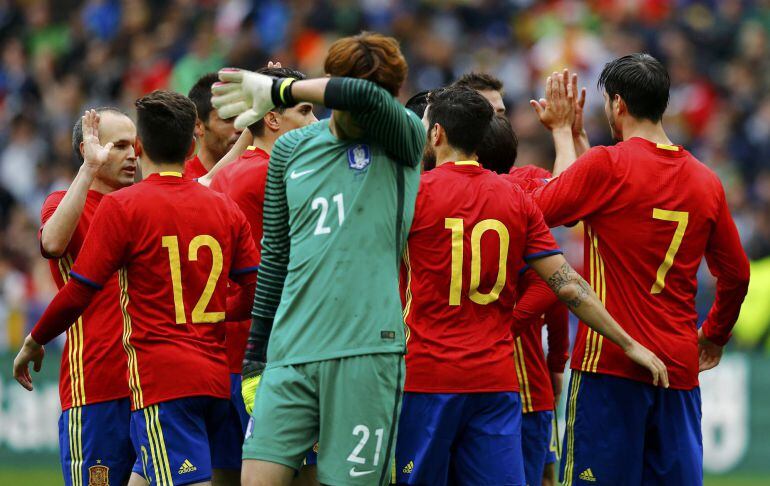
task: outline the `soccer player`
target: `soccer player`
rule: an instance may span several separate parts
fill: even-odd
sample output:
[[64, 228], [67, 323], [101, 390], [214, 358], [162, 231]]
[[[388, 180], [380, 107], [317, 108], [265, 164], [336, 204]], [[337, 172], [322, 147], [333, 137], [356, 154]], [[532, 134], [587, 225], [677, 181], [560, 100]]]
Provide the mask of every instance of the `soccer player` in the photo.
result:
[[[659, 355], [669, 369], [671, 388], [666, 390], [652, 386], [647, 372], [627, 359], [619, 348], [581, 323], [573, 352], [562, 474], [564, 484], [702, 484], [701, 402], [697, 373], [717, 366], [748, 287], [749, 265], [727, 205], [724, 190], [717, 176], [681, 146], [673, 144], [664, 131], [661, 120], [669, 99], [670, 78], [663, 64], [647, 54], [633, 54], [608, 62], [598, 79], [605, 96], [605, 112], [617, 145], [591, 148], [566, 171], [534, 193], [550, 227], [582, 220], [585, 226], [585, 268], [589, 269], [591, 284], [626, 332]], [[703, 256], [717, 281], [715, 302], [699, 331], [694, 301], [697, 288], [696, 274]]]
[[197, 117], [195, 129], [195, 136], [198, 143], [198, 150], [196, 155], [185, 162], [183, 176], [193, 179], [200, 178], [206, 174], [223, 158], [239, 139], [242, 129], [236, 129], [233, 124], [234, 118], [221, 118], [211, 103], [211, 86], [218, 81], [218, 73], [208, 73], [200, 78], [190, 90], [188, 96], [195, 104], [197, 112]]
[[[129, 479], [135, 458], [129, 435], [131, 413], [126, 368], [126, 359], [120, 338], [122, 329], [117, 278], [111, 278], [94, 298], [94, 304], [84, 311], [67, 333], [62, 357], [59, 385], [62, 413], [59, 422], [60, 454], [65, 486], [106, 483], [123, 484]], [[74, 126], [72, 141], [73, 151], [81, 162], [81, 167], [68, 190], [51, 193], [42, 206], [40, 238], [42, 255], [48, 259], [52, 276], [60, 290], [69, 279], [69, 272], [80, 251], [94, 215], [104, 195], [134, 183], [137, 160], [135, 152], [136, 128], [128, 116], [115, 108], [100, 108], [88, 111]]]
[[[228, 195], [240, 208], [250, 225], [254, 243], [259, 254], [261, 250], [264, 193], [270, 153], [275, 142], [282, 134], [317, 121], [313, 113], [313, 106], [309, 103], [300, 103], [290, 108], [281, 107], [267, 113], [263, 119], [250, 126], [247, 131], [252, 135], [251, 144], [239, 158], [224, 167], [213, 176], [210, 188]], [[246, 410], [241, 390], [241, 371], [251, 320], [226, 323], [226, 345], [231, 383], [231, 402], [230, 415], [222, 419], [228, 432], [224, 435], [227, 441], [219, 444], [215, 455], [225, 462], [218, 468], [239, 471], [236, 480], [240, 481], [241, 450], [251, 409]], [[276, 77], [304, 79], [305, 75], [298, 71], [285, 68], [262, 68], [259, 73]]]
[[[14, 377], [30, 390], [29, 361], [39, 370], [44, 354], [42, 346], [69, 327], [92, 301], [94, 296], [117, 272], [120, 290], [123, 345], [128, 357], [128, 381], [132, 398], [131, 438], [137, 458], [129, 485], [152, 484], [165, 485], [208, 484], [212, 476], [210, 443], [215, 445], [220, 426], [218, 418], [225, 415], [229, 404], [229, 379], [222, 322], [231, 309], [235, 318], [248, 314], [248, 303], [255, 284], [256, 252], [249, 227], [241, 211], [227, 198], [180, 175], [186, 155], [192, 152], [196, 108], [188, 98], [174, 92], [156, 91], [136, 101], [138, 142], [144, 181], [103, 197], [66, 285], [58, 293], [28, 337], [14, 363]], [[245, 294], [227, 298], [227, 275], [241, 285]]]
[[667, 382], [662, 362], [626, 334], [600, 304], [598, 298], [565, 261], [533, 201], [519, 189], [478, 164], [475, 153], [494, 114], [491, 105], [476, 91], [461, 86], [431, 92], [424, 120], [429, 128], [428, 144], [436, 152], [437, 168], [423, 174], [404, 260], [406, 266], [404, 315], [409, 331], [406, 383], [397, 448], [398, 483], [407, 484], [524, 484], [520, 431], [521, 407], [514, 363], [510, 316], [514, 302], [514, 287], [522, 259], [528, 262], [542, 278], [547, 278], [554, 292], [600, 332], [622, 345], [630, 358], [648, 368], [656, 381]]
[[[399, 261], [411, 221], [419, 180], [419, 164], [426, 133], [419, 119], [395, 100], [408, 69], [395, 39], [370, 32], [337, 40], [330, 48], [325, 63], [326, 78], [299, 81], [234, 70], [220, 70], [220, 77], [229, 83], [214, 87], [214, 102], [224, 117], [241, 113], [235, 123], [249, 125], [274, 106], [289, 106], [301, 101], [322, 104], [334, 110], [331, 118], [283, 135], [274, 145], [269, 165], [264, 208], [264, 234], [253, 321], [243, 369], [244, 387], [262, 375], [254, 403], [252, 426], [244, 444], [243, 485], [287, 485], [309, 449], [318, 441], [318, 480], [325, 484], [386, 484], [391, 476], [391, 466], [404, 372], [405, 339], [398, 285]], [[270, 348], [264, 356], [267, 334]]]
[[[562, 388], [564, 367], [568, 359], [569, 342], [568, 313], [547, 284], [526, 264], [519, 272], [519, 279], [516, 289], [516, 303], [513, 315], [514, 361], [521, 394], [522, 410], [522, 448], [526, 483], [532, 485], [546, 484], [553, 485], [556, 479], [555, 467], [558, 439], [553, 433], [554, 412]], [[477, 152], [480, 161], [485, 168], [504, 175], [506, 179], [527, 191], [543, 185], [551, 176], [550, 172], [536, 166], [511, 167], [516, 158], [518, 141], [507, 118], [495, 116]], [[548, 332], [548, 359], [543, 355], [542, 328], [545, 322]]]

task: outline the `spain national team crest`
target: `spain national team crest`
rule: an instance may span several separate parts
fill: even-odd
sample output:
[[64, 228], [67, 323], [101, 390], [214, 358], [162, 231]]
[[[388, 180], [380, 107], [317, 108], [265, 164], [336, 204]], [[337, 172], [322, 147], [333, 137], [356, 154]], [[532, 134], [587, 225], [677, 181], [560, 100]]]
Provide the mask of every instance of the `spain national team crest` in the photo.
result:
[[109, 467], [102, 465], [95, 465], [88, 468], [89, 474], [88, 486], [109, 486]]
[[354, 170], [361, 171], [368, 167], [371, 161], [371, 156], [370, 147], [365, 144], [358, 144], [348, 149], [347, 153], [348, 155], [349, 167]]

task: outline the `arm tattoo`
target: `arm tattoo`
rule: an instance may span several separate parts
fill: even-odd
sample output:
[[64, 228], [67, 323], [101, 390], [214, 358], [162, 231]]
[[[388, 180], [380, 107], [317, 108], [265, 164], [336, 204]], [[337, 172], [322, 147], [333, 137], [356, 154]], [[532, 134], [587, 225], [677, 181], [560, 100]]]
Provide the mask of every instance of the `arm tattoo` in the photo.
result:
[[578, 287], [576, 296], [563, 301], [572, 309], [576, 309], [589, 297], [591, 289], [587, 282], [574, 271], [568, 263], [564, 263], [551, 277], [549, 277], [547, 283], [557, 296], [561, 298], [560, 291], [566, 286], [576, 283]]

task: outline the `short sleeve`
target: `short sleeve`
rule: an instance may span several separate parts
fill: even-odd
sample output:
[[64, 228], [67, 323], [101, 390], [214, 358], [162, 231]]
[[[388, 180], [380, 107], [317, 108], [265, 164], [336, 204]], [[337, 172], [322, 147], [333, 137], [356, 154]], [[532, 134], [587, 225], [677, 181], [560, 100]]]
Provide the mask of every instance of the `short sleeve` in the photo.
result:
[[523, 194], [523, 201], [527, 218], [527, 237], [524, 255], [524, 260], [528, 262], [539, 258], [562, 253], [545, 222], [542, 214], [540, 210], [528, 195]]
[[87, 285], [100, 289], [118, 269], [122, 267], [126, 259], [130, 243], [130, 229], [131, 223], [118, 203], [108, 195], [103, 198], [94, 216], [80, 252], [73, 268], [70, 273], [71, 277]]
[[42, 244], [42, 231], [44, 226], [53, 215], [67, 192], [61, 191], [57, 191], [49, 195], [44, 202], [41, 208], [40, 219], [41, 223], [38, 232], [38, 239], [40, 243], [39, 247], [42, 256], [47, 259], [54, 258], [44, 251]]
[[234, 215], [234, 245], [233, 249], [230, 276], [233, 277], [257, 271], [259, 258], [252, 235], [250, 226], [242, 212], [235, 204], [231, 202], [231, 209]]
[[576, 162], [560, 175], [533, 191], [533, 198], [539, 207], [548, 226], [553, 227], [576, 222], [585, 218], [603, 208], [614, 196], [620, 186], [616, 182], [608, 150], [604, 147], [596, 147], [591, 149], [575, 161]]

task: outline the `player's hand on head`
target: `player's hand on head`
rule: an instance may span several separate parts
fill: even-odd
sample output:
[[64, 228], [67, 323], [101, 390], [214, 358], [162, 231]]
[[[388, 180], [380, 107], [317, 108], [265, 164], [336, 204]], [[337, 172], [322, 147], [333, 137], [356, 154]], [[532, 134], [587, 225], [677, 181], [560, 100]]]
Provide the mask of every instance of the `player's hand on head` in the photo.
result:
[[245, 70], [230, 68], [225, 68], [219, 71], [219, 81], [212, 86], [212, 104], [217, 110], [219, 116], [224, 119], [235, 117], [234, 124], [236, 128], [243, 129], [262, 119], [266, 113], [274, 108], [271, 91], [273, 83], [272, 77]]
[[84, 114], [82, 118], [83, 148], [84, 165], [95, 170], [97, 170], [107, 162], [111, 150], [114, 144], [111, 142], [101, 146], [99, 139], [99, 129], [100, 115], [94, 110], [87, 110]]
[[699, 372], [706, 371], [716, 367], [720, 363], [723, 352], [723, 347], [710, 341], [704, 334], [702, 329], [698, 329], [698, 336], [699, 358]]
[[45, 354], [44, 347], [38, 344], [28, 334], [22, 347], [14, 360], [13, 369], [14, 378], [27, 390], [32, 391], [33, 389], [32, 379], [29, 370], [29, 364], [33, 363], [35, 372], [39, 372], [42, 367], [42, 362]]
[[631, 345], [625, 351], [626, 356], [636, 363], [648, 369], [652, 375], [653, 379], [653, 385], [669, 388], [669, 381], [666, 366], [655, 354], [634, 340]]

